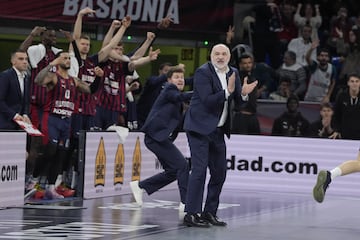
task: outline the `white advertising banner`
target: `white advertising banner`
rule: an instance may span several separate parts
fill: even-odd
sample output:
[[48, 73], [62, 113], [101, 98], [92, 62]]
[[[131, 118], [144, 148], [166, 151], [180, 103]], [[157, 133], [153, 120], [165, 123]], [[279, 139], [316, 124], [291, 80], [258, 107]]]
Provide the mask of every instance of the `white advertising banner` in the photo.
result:
[[[346, 160], [356, 159], [360, 145], [360, 141], [348, 140], [337, 140], [308, 138], [238, 135], [233, 134], [230, 140], [226, 138], [227, 146], [227, 161], [228, 171], [224, 189], [281, 192], [291, 192], [311, 195], [318, 171], [324, 169], [330, 170]], [[155, 155], [147, 149], [143, 142], [144, 133], [130, 132], [123, 146], [119, 147], [119, 139], [115, 132], [87, 132], [86, 137], [84, 184], [84, 198], [92, 198], [130, 193], [129, 181], [139, 179], [144, 179], [162, 171], [161, 167]], [[337, 178], [335, 183], [331, 184], [331, 190], [328, 194], [337, 194], [347, 196], [360, 197], [359, 185], [360, 181], [360, 174], [354, 174]], [[185, 157], [191, 157], [185, 133], [180, 133], [175, 143]], [[176, 189], [178, 185], [174, 183], [163, 189]]]
[[[140, 132], [130, 132], [125, 141], [124, 144], [120, 144], [118, 135], [114, 132], [86, 132], [85, 154], [83, 195], [85, 199], [90, 198], [95, 198], [107, 196], [111, 196], [130, 193], [129, 182], [133, 180], [142, 180], [155, 174], [162, 172], [163, 170], [155, 155], [147, 149], [144, 143], [144, 134]], [[181, 152], [187, 152], [187, 140], [185, 134], [181, 134], [175, 142]], [[172, 189], [177, 188], [177, 183], [174, 182], [163, 189]]]
[[[264, 136], [232, 135], [230, 140], [227, 140], [227, 149], [228, 167], [227, 178], [224, 188], [260, 191], [305, 193], [310, 195], [316, 180], [317, 174], [321, 169], [330, 170], [345, 161], [357, 158], [360, 141], [350, 140], [339, 140], [312, 138], [282, 137]], [[354, 174], [346, 176], [340, 177], [331, 185], [331, 190], [328, 194], [337, 194], [360, 197], [359, 185], [360, 183], [360, 174]]]
[[0, 200], [0, 208], [8, 207], [21, 206], [24, 204], [24, 194], [25, 172], [26, 146], [26, 132], [0, 132]]

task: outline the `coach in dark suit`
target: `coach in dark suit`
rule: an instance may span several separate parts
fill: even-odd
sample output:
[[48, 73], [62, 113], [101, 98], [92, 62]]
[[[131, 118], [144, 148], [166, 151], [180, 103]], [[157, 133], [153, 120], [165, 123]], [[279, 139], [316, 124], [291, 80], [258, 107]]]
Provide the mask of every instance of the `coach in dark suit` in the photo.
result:
[[[226, 147], [224, 138], [224, 134], [230, 137], [230, 111], [231, 101], [234, 100], [239, 104], [243, 100], [248, 98], [247, 94], [251, 92], [257, 84], [257, 80], [249, 85], [246, 78], [242, 87], [238, 72], [235, 68], [228, 66], [230, 58], [230, 50], [225, 44], [217, 44], [212, 48], [211, 55], [211, 62], [206, 63], [197, 69], [194, 76], [194, 93], [188, 110], [185, 117], [184, 126], [188, 138], [191, 154], [191, 172], [189, 179], [187, 198], [185, 209], [186, 214], [184, 218], [184, 224], [188, 226], [203, 227], [208, 227], [212, 225], [222, 226], [226, 226], [226, 223], [218, 219], [216, 215], [219, 204], [219, 198], [226, 176], [227, 165], [226, 164]], [[207, 168], [209, 168], [210, 174], [210, 179], [208, 185], [208, 191], [204, 209], [202, 210], [203, 195]]]
[[157, 157], [164, 169], [163, 172], [141, 181], [134, 181], [129, 184], [136, 200], [139, 205], [142, 205], [142, 190], [145, 190], [149, 195], [155, 192], [178, 179], [178, 184], [181, 200], [180, 209], [186, 201], [186, 196], [188, 180], [188, 165], [185, 158], [182, 154], [169, 138], [171, 134], [175, 131], [179, 124], [182, 123], [182, 103], [190, 100], [193, 92], [181, 92], [185, 85], [183, 68], [179, 67], [171, 67], [167, 74], [167, 82], [154, 104], [141, 130], [145, 133], [145, 144]]
[[[145, 85], [139, 98], [137, 104], [137, 115], [139, 127], [143, 126], [147, 117], [150, 112], [153, 105], [155, 101], [164, 87], [164, 85], [167, 81], [167, 74], [168, 70], [172, 67], [171, 63], [164, 63], [160, 65], [159, 71], [159, 75], [150, 77], [146, 80]], [[192, 86], [193, 82], [193, 77], [188, 77], [190, 78], [185, 78], [185, 85]], [[185, 64], [180, 64], [176, 66], [185, 69]]]
[[13, 120], [21, 120], [30, 123], [30, 120], [27, 116], [29, 109], [29, 103], [30, 99], [29, 90], [29, 81], [25, 74], [28, 66], [28, 58], [26, 52], [19, 50], [11, 54], [11, 59], [12, 67], [0, 73], [0, 130], [16, 130], [20, 128]]

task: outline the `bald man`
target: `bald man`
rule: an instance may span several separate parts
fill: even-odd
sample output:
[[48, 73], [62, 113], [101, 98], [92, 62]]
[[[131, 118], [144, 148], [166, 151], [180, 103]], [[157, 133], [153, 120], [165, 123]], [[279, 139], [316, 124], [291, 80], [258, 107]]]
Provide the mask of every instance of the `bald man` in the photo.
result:
[[[211, 62], [205, 63], [196, 70], [194, 77], [194, 91], [189, 108], [186, 114], [184, 124], [184, 128], [187, 134], [191, 153], [191, 173], [189, 177], [188, 189], [185, 208], [184, 224], [188, 226], [200, 227], [221, 226], [226, 226], [225, 222], [220, 220], [216, 215], [219, 204], [219, 198], [226, 175], [226, 147], [224, 137], [225, 133], [230, 138], [230, 112], [231, 101], [234, 100], [235, 104], [239, 104], [241, 100], [247, 100], [249, 94], [257, 84], [257, 80], [249, 85], [246, 78], [242, 87], [241, 84], [238, 71], [234, 68], [228, 65], [231, 56], [229, 48], [223, 44], [217, 44], [212, 48], [211, 55]], [[210, 177], [206, 202], [202, 209], [203, 195], [207, 169], [208, 167], [210, 172]]]

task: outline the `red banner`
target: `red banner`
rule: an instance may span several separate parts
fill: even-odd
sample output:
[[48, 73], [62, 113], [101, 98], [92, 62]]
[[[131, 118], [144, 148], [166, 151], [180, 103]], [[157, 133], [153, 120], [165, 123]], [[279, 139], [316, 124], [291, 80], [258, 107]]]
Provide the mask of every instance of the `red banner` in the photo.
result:
[[174, 23], [170, 29], [177, 30], [183, 30], [193, 32], [206, 32], [213, 33], [220, 32], [225, 33], [228, 25], [232, 24], [233, 20], [233, 0], [212, 1], [206, 0], [187, 1], [183, 0], [115, 0], [111, 1], [105, 0], [51, 0], [46, 1], [42, 0], [1, 0], [0, 5], [0, 17], [7, 19], [38, 20], [50, 22], [73, 23], [79, 10], [88, 7], [96, 10], [96, 14], [87, 18], [86, 23], [105, 25], [109, 25], [113, 19], [121, 19], [128, 14], [132, 19], [132, 26], [141, 28], [146, 26], [151, 23], [157, 22], [164, 17], [168, 15], [172, 16]]

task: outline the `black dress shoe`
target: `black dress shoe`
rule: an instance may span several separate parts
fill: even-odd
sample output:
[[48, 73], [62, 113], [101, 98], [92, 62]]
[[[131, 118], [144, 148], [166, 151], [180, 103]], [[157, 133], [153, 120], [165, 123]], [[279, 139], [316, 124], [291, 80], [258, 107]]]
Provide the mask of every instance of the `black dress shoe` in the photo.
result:
[[228, 224], [225, 222], [220, 220], [217, 216], [212, 214], [213, 213], [208, 212], [204, 212], [203, 214], [202, 212], [201, 218], [205, 220], [211, 224], [217, 226], [225, 226]]
[[206, 221], [196, 214], [192, 214], [188, 213], [184, 216], [184, 223], [186, 226], [193, 227], [202, 227], [207, 228], [211, 226], [209, 222]]

